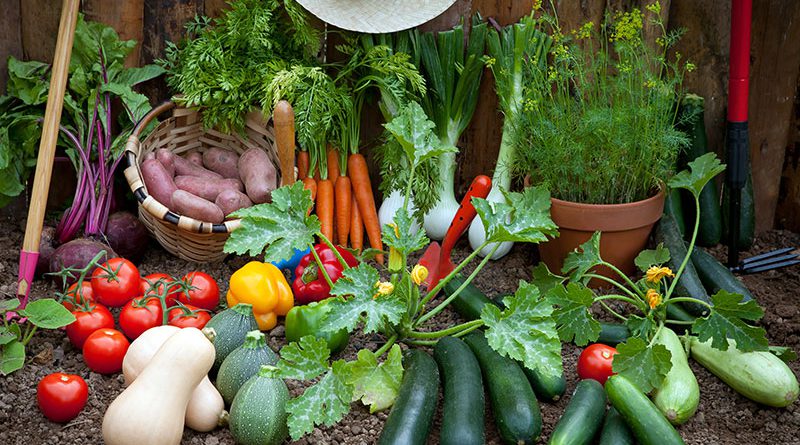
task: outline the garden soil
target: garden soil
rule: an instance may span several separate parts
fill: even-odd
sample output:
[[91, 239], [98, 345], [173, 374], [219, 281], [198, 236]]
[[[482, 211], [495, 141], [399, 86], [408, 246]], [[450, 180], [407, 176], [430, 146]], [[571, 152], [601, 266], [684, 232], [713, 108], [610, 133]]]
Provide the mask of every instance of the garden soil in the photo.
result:
[[[39, 332], [29, 345], [29, 361], [22, 370], [0, 379], [0, 444], [14, 445], [63, 444], [101, 444], [102, 416], [107, 406], [123, 389], [123, 375], [104, 376], [89, 371], [83, 362], [80, 351], [73, 348], [62, 331]], [[745, 399], [697, 364], [690, 362], [701, 387], [700, 405], [696, 415], [678, 430], [688, 444], [800, 444], [800, 402], [783, 409], [765, 408]], [[771, 344], [786, 345], [800, 353], [800, 266], [743, 278], [766, 313], [761, 323], [767, 331]], [[87, 381], [90, 392], [88, 404], [77, 418], [65, 425], [53, 423], [45, 419], [36, 407], [36, 385], [41, 378], [52, 372], [77, 373]], [[366, 445], [376, 443], [387, 413], [371, 414], [362, 406], [354, 403], [350, 414], [337, 425], [316, 429], [296, 444]], [[475, 282], [490, 296], [512, 293], [520, 280], [528, 279], [536, 248], [518, 245], [506, 258], [489, 264]], [[247, 261], [238, 257], [219, 264], [197, 266], [172, 257], [152, 242], [149, 250], [140, 266], [142, 274], [158, 272], [180, 275], [196, 268], [210, 273], [217, 279], [224, 294], [230, 274]], [[0, 236], [0, 293], [10, 297], [15, 291], [18, 255], [23, 235], [17, 224], [7, 225], [8, 233]], [[580, 350], [572, 345], [564, 345], [564, 369], [568, 380], [567, 395], [557, 403], [541, 404], [544, 427], [539, 443], [545, 443], [576, 385], [575, 363]], [[760, 237], [747, 256], [783, 246], [800, 246], [800, 235], [783, 231], [771, 231]], [[203, 445], [234, 444], [233, 439], [226, 428], [203, 434], [186, 429], [182, 444]], [[354, 358], [356, 351], [363, 347], [375, 348], [380, 338], [356, 335], [342, 355], [346, 358]], [[52, 296], [54, 285], [40, 279], [33, 287], [33, 298]], [[486, 418], [487, 443], [500, 444], [487, 403]], [[458, 320], [454, 313], [445, 310], [430, 328], [438, 329]], [[277, 350], [284, 344], [283, 327], [279, 326], [269, 334], [270, 345]], [[438, 412], [428, 444], [438, 443]], [[289, 382], [290, 391], [295, 395], [303, 390], [299, 382]], [[466, 256], [467, 244], [460, 244], [455, 255], [459, 258]], [[146, 428], [148, 419], [130, 419]], [[796, 374], [800, 373], [800, 362], [790, 364]], [[724, 252], [719, 248], [713, 252], [720, 257]]]

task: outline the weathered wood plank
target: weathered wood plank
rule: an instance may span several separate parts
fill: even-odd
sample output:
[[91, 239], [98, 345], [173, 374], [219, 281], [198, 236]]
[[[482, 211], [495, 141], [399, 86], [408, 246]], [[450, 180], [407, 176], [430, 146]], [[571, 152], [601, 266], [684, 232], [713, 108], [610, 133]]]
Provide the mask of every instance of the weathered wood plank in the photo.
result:
[[137, 44], [126, 59], [125, 65], [130, 67], [139, 65], [143, 35], [144, 0], [109, 1], [105, 0], [83, 0], [82, 7], [87, 19], [105, 24], [114, 28], [123, 40], [136, 40]]
[[5, 88], [7, 79], [7, 65], [8, 57], [11, 56], [18, 58], [22, 57], [23, 52], [22, 48], [21, 29], [20, 6], [20, 0], [0, 0], [0, 8], [3, 12], [0, 16], [0, 92], [5, 92]]
[[204, 15], [215, 18], [219, 16], [222, 10], [228, 8], [228, 0], [204, 0]]
[[36, 60], [51, 63], [54, 55], [56, 38], [58, 31], [62, 2], [58, 0], [20, 0], [21, 33], [23, 48], [23, 57], [27, 60]]

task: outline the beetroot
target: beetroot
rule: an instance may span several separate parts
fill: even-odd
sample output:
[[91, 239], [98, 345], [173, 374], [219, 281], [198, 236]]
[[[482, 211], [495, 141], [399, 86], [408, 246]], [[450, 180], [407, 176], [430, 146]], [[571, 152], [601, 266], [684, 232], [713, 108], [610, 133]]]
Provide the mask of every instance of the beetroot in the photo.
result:
[[137, 264], [142, 259], [148, 243], [148, 233], [145, 227], [136, 216], [129, 212], [125, 211], [120, 211], [109, 216], [105, 234], [107, 242], [117, 254]]
[[[109, 258], [113, 258], [119, 256], [109, 246], [94, 240], [83, 238], [79, 238], [68, 242], [58, 247], [53, 253], [50, 262], [50, 272], [57, 272], [66, 267], [80, 268], [84, 268], [101, 250], [105, 250], [107, 254], [105, 258], [100, 258], [99, 263], [105, 262]], [[77, 278], [72, 280], [68, 280], [68, 284], [74, 282]]]
[[50, 271], [50, 261], [52, 256], [56, 249], [55, 242], [56, 228], [51, 226], [44, 226], [41, 233], [39, 248], [39, 255], [36, 268], [36, 275], [39, 276]]

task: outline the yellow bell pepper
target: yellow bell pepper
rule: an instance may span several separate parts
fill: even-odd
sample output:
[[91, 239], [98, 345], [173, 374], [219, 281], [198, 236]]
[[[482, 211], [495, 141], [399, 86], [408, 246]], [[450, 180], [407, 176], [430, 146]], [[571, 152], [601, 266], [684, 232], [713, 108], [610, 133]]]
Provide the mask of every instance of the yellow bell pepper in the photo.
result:
[[285, 316], [294, 305], [294, 298], [290, 287], [283, 273], [272, 264], [255, 261], [251, 261], [232, 274], [226, 298], [228, 306], [232, 307], [239, 303], [247, 303], [252, 305], [253, 313], [261, 331], [270, 330], [277, 325], [277, 316]]

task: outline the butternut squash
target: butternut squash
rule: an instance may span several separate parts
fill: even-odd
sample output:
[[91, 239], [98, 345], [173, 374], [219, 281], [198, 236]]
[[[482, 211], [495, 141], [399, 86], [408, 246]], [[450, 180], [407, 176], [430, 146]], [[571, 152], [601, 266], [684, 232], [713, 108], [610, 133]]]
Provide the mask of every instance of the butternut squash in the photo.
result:
[[[206, 375], [194, 390], [188, 404], [185, 417], [186, 426], [196, 431], [207, 432], [227, 423], [228, 414], [225, 410], [224, 401], [221, 395]], [[164, 325], [149, 329], [132, 342], [124, 358], [122, 368], [126, 386], [131, 384], [147, 366], [160, 347], [172, 336], [180, 330], [180, 328], [168, 325]]]
[[[107, 445], [179, 445], [182, 437], [187, 406], [194, 390], [207, 374], [214, 362], [215, 354], [213, 346], [199, 329], [192, 328], [184, 328], [167, 339], [135, 381], [122, 392], [111, 404], [104, 415], [102, 428], [103, 438]], [[141, 419], [147, 419], [147, 427], [142, 427]]]

